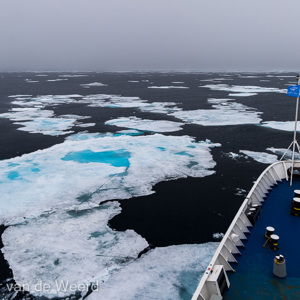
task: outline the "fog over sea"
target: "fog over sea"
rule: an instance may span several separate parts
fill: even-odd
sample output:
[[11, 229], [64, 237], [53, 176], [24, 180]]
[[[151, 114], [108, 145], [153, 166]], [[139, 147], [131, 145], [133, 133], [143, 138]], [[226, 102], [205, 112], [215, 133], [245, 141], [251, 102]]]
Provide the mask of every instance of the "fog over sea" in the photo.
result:
[[261, 73], [142, 72], [88, 73], [61, 73], [34, 72], [30, 73], [0, 73], [0, 192], [0, 299], [85, 299], [89, 300], [132, 299], [190, 299], [218, 244], [255, 180], [266, 167], [280, 158], [293, 139], [293, 135], [296, 98], [285, 96], [287, 86], [296, 84], [296, 74], [283, 72]]

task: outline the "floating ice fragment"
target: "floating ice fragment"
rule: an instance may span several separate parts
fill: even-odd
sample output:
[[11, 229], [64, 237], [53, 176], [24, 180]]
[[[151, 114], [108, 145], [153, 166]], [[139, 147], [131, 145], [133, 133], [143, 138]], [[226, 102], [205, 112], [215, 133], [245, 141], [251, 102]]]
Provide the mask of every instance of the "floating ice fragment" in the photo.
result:
[[214, 233], [213, 235], [213, 239], [220, 240], [224, 237], [224, 233]]
[[33, 120], [39, 118], [49, 118], [53, 117], [54, 113], [52, 110], [41, 110], [38, 108], [12, 108], [10, 112], [6, 113], [0, 114], [0, 118], [7, 118], [13, 121], [22, 121]]
[[166, 114], [178, 111], [180, 111], [183, 109], [176, 107], [177, 103], [173, 102], [155, 102], [151, 103], [147, 103], [149, 104], [138, 108], [142, 111], [145, 112], [157, 113], [161, 113]]
[[216, 109], [205, 110], [201, 109], [197, 110], [185, 111], [180, 111], [169, 114], [186, 122], [206, 126], [216, 126], [248, 124], [256, 124], [260, 123], [261, 119], [259, 117], [261, 113], [253, 111], [252, 109], [248, 107], [238, 103], [223, 103], [227, 105], [222, 105], [222, 103], [212, 106]]
[[26, 82], [31, 83], [36, 83], [40, 81], [35, 81], [31, 79], [25, 79]]
[[54, 118], [55, 117], [49, 118], [44, 118], [40, 117], [35, 119], [31, 120], [33, 121], [17, 122], [13, 123], [17, 125], [22, 125], [22, 127], [18, 128], [18, 130], [25, 131], [32, 133], [42, 133], [40, 134], [55, 136], [68, 134], [74, 132], [68, 130], [70, 129], [75, 125], [76, 119]]
[[[281, 148], [275, 148], [271, 147], [266, 149], [267, 150], [276, 154], [276, 155], [283, 156], [281, 155], [285, 154], [285, 158], [290, 159], [292, 158], [292, 151], [290, 150], [287, 151], [287, 149]], [[296, 152], [295, 151], [294, 157], [296, 160], [300, 160], [300, 154]]]
[[[159, 134], [144, 136], [135, 136], [123, 135], [115, 136], [92, 134], [73, 135], [76, 140], [69, 139], [48, 149], [38, 151], [8, 160], [0, 160], [0, 183], [1, 197], [0, 224], [14, 224], [19, 218], [35, 216], [46, 210], [67, 207], [78, 204], [77, 197], [86, 194], [90, 195], [87, 202], [89, 206], [97, 205], [101, 202], [112, 199], [125, 199], [137, 196], [153, 194], [152, 186], [161, 181], [172, 180], [188, 176], [195, 177], [201, 177], [208, 176], [214, 173], [212, 169], [215, 165], [209, 148], [221, 145], [203, 142], [195, 142], [193, 138], [186, 136], [166, 136]], [[94, 157], [90, 157], [92, 162], [86, 163], [79, 163], [75, 161], [61, 159], [72, 153], [90, 153], [109, 152], [114, 153], [122, 148], [125, 153], [130, 153], [129, 166], [124, 163], [124, 158], [120, 157], [120, 168], [112, 165], [112, 158], [107, 157], [107, 161], [93, 162]], [[10, 180], [6, 175], [10, 172], [17, 172], [22, 180]], [[39, 173], [32, 170], [36, 168], [40, 169]], [[161, 151], [158, 147], [163, 147], [166, 151]], [[181, 151], [188, 155], [178, 155]]]
[[242, 196], [246, 197], [247, 193], [247, 191], [243, 189], [239, 188], [237, 188], [235, 194], [235, 195]]
[[107, 281], [100, 285], [98, 292], [94, 292], [87, 297], [87, 300], [102, 300], [113, 299], [132, 300], [137, 299], [141, 300], [158, 299], [170, 299], [174, 300], [185, 299], [191, 299], [197, 285], [210, 260], [218, 245], [218, 242], [195, 245], [184, 245], [172, 246], [161, 248], [156, 248], [143, 255], [142, 257], [127, 265], [113, 274]]
[[237, 77], [242, 78], [259, 78], [259, 76], [253, 75], [240, 75]]
[[83, 128], [87, 127], [91, 127], [96, 126], [96, 123], [79, 123], [81, 124], [76, 124], [76, 127], [83, 127]]
[[230, 80], [230, 81], [234, 79], [230, 78], [225, 78], [221, 77], [223, 78], [218, 78], [206, 79], [200, 80], [198, 81], [208, 82], [212, 82], [210, 81], [214, 82], [218, 82], [228, 80], [226, 81]]
[[271, 92], [280, 93], [285, 93], [285, 91], [281, 89], [275, 88], [266, 87], [254, 86], [242, 86], [234, 85], [230, 86], [226, 84], [212, 84], [210, 85], [199, 86], [202, 87], [209, 88], [212, 90], [226, 91], [230, 92], [239, 93], [252, 93], [250, 94], [263, 93]]
[[183, 86], [150, 86], [147, 88], [160, 89], [189, 89], [189, 87]]
[[82, 103], [86, 103], [89, 105], [87, 106], [96, 107], [108, 107], [115, 108], [134, 107], [139, 108], [145, 106], [147, 106], [147, 100], [142, 100], [138, 97], [125, 97], [114, 95], [98, 94], [94, 94], [96, 95], [89, 95], [82, 98], [83, 99], [78, 102]]
[[257, 93], [229, 93], [229, 96], [236, 97], [244, 97], [257, 95]]
[[232, 158], [232, 159], [236, 159], [235, 160], [239, 158], [240, 157], [242, 156], [236, 153], [230, 152], [229, 151], [228, 156]]
[[107, 86], [107, 84], [105, 84], [98, 82], [94, 82], [92, 83], [86, 84], [82, 84], [80, 85], [86, 88], [93, 87], [100, 87]]
[[[283, 122], [277, 121], [270, 121], [266, 122], [261, 122], [263, 123], [259, 125], [265, 127], [266, 127], [278, 130], [287, 131], [294, 131], [295, 123], [294, 121], [281, 121]], [[300, 121], [298, 121], [297, 124], [298, 131], [300, 131], [299, 127], [300, 125]]]
[[74, 74], [68, 75], [69, 74], [65, 74], [63, 75], [59, 75], [59, 77], [71, 78], [82, 77], [88, 77], [89, 75], [78, 74]]
[[[36, 219], [28, 220], [22, 224], [9, 227], [2, 236], [4, 245], [2, 251], [13, 272], [17, 285], [29, 287], [29, 291], [35, 296], [56, 297], [64, 297], [76, 293], [69, 286], [73, 284], [78, 287], [82, 284], [89, 285], [95, 281], [95, 274], [100, 283], [104, 282], [117, 270], [124, 267], [137, 258], [138, 254], [149, 245], [147, 241], [131, 230], [120, 232], [110, 229], [107, 224], [110, 219], [121, 211], [118, 202], [111, 202], [97, 208], [87, 210], [59, 211], [43, 215]], [[41, 283], [50, 285], [50, 291], [34, 288]], [[61, 283], [68, 286], [66, 289], [62, 288]]]
[[208, 101], [208, 103], [217, 104], [223, 103], [227, 103], [228, 101], [232, 101], [235, 99], [221, 98], [210, 98], [206, 101]]
[[60, 78], [62, 79], [51, 79], [46, 81], [51, 82], [63, 81], [68, 80], [67, 78], [65, 79], [64, 79]]
[[277, 155], [273, 155], [268, 153], [262, 152], [257, 152], [246, 150], [239, 150], [239, 152], [245, 154], [245, 155], [250, 157], [254, 159], [255, 161], [266, 164], [271, 164], [277, 161], [278, 159]]
[[16, 95], [12, 95], [8, 96], [10, 98], [26, 97], [30, 97], [33, 95], [27, 95], [20, 94]]
[[105, 122], [105, 124], [119, 126], [117, 127], [122, 127], [136, 129], [145, 131], [162, 132], [173, 132], [178, 131], [183, 129], [180, 127], [184, 125], [184, 123], [175, 122], [162, 120], [154, 120], [142, 119], [135, 117], [121, 117], [116, 119], [115, 119]]

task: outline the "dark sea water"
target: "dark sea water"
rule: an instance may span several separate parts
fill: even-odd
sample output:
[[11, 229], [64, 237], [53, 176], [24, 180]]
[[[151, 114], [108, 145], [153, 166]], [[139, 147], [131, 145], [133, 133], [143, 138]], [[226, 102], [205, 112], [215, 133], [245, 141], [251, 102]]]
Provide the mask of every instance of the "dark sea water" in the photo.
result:
[[[273, 129], [252, 124], [204, 126], [186, 122], [181, 131], [161, 133], [165, 135], [178, 136], [187, 135], [199, 141], [209, 140], [222, 145], [211, 149], [211, 153], [216, 164], [213, 175], [197, 178], [189, 177], [171, 181], [160, 182], [154, 186], [155, 193], [147, 196], [136, 197], [120, 201], [122, 212], [109, 221], [109, 226], [118, 231], [133, 230], [147, 240], [151, 248], [185, 244], [197, 244], [215, 241], [212, 234], [220, 232], [225, 233], [240, 205], [256, 179], [268, 165], [243, 155], [235, 160], [227, 154], [231, 152], [239, 155], [239, 150], [271, 153], [265, 150], [270, 147], [279, 148], [287, 148], [292, 140], [292, 132]], [[0, 115], [17, 106], [10, 103], [16, 99], [10, 95], [63, 95], [76, 94], [85, 95], [96, 94], [119, 95], [126, 97], [136, 97], [151, 102], [176, 102], [177, 106], [185, 111], [201, 109], [212, 109], [212, 104], [206, 101], [211, 98], [220, 99], [226, 98], [249, 107], [254, 111], [261, 112], [260, 118], [264, 121], [290, 121], [294, 120], [295, 99], [276, 92], [261, 92], [251, 96], [228, 96], [232, 92], [198, 87], [209, 84], [224, 84], [242, 86], [255, 86], [269, 88], [286, 89], [288, 84], [295, 83], [295, 78], [287, 77], [297, 75], [286, 73], [262, 73], [252, 74], [228, 73], [86, 73], [87, 77], [70, 77], [63, 81], [46, 81], [60, 78], [65, 73], [42, 73], [48, 75], [40, 78], [37, 73], [1, 73], [0, 78]], [[103, 124], [108, 120], [123, 117], [135, 116], [142, 119], [163, 120], [183, 122], [171, 115], [149, 112], [144, 112], [136, 108], [90, 107], [82, 103], [60, 104], [46, 107], [57, 115], [71, 114], [92, 117], [81, 122], [97, 124], [91, 127], [72, 127], [74, 133], [86, 131], [93, 133], [115, 132], [124, 128]], [[0, 118], [0, 160], [9, 159], [62, 143], [69, 134], [54, 136], [17, 130], [21, 127], [8, 118]], [[4, 260], [0, 258], [0, 278], [3, 283], [13, 275]], [[147, 88], [151, 86], [183, 86], [188, 88], [161, 89]], [[98, 82], [108, 85], [84, 88], [80, 85]], [[223, 78], [215, 81], [200, 81], [216, 79]], [[146, 132], [148, 136], [154, 133]]]

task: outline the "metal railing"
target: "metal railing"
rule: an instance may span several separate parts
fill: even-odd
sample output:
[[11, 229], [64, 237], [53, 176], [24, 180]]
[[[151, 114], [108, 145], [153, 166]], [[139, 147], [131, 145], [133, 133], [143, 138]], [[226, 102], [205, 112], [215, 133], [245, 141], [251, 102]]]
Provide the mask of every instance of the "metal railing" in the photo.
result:
[[289, 180], [287, 170], [293, 166], [292, 161], [288, 161], [278, 161], [266, 168], [256, 181], [245, 199], [239, 209], [228, 229], [218, 247], [205, 272], [191, 300], [209, 300], [214, 293], [214, 292], [207, 283], [207, 280], [211, 273], [215, 265], [222, 265], [225, 271], [234, 271], [234, 270], [230, 263], [236, 261], [234, 254], [240, 254], [237, 246], [244, 246], [242, 240], [247, 239], [245, 233], [249, 232], [248, 228], [253, 226], [246, 215], [246, 211], [250, 205], [256, 204], [260, 205], [264, 202], [265, 198], [272, 186], [283, 179]]

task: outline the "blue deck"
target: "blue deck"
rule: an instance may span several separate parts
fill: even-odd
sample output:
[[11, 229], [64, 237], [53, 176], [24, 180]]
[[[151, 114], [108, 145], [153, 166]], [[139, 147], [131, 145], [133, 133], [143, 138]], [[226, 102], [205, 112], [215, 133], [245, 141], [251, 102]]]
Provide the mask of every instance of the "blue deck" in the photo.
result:
[[[291, 188], [289, 182], [285, 181], [272, 189], [269, 194], [263, 205], [261, 214], [254, 227], [250, 229], [251, 233], [248, 236], [248, 240], [244, 242], [245, 248], [239, 249], [242, 255], [236, 256], [238, 264], [233, 265], [237, 273], [227, 272], [231, 285], [224, 297], [225, 300], [238, 299], [300, 299], [300, 217], [290, 215], [290, 207], [293, 197], [295, 189], [300, 189], [300, 181], [295, 181]], [[281, 279], [276, 277], [272, 274], [274, 257], [279, 253], [285, 256], [287, 271], [287, 278]], [[266, 226], [271, 226], [275, 228], [275, 232], [280, 238], [278, 243], [279, 251], [270, 250], [268, 246], [262, 248], [265, 241], [264, 235], [266, 231]]]

